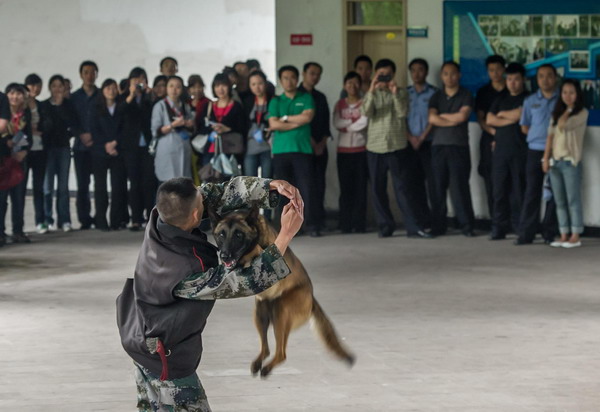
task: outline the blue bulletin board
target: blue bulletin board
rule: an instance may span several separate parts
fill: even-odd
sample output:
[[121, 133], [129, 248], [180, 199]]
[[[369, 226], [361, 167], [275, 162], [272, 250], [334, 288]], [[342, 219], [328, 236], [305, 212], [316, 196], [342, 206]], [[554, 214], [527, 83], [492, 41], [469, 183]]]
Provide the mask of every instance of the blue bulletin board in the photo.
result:
[[518, 62], [525, 65], [530, 90], [536, 90], [535, 73], [540, 65], [550, 63], [556, 67], [560, 77], [580, 79], [584, 94], [586, 107], [590, 110], [589, 125], [600, 126], [600, 0], [540, 1], [517, 1], [513, 0], [477, 1], [444, 1], [444, 59], [457, 61], [461, 66], [461, 84], [474, 92], [488, 81], [485, 60], [488, 55], [500, 54], [509, 62]]

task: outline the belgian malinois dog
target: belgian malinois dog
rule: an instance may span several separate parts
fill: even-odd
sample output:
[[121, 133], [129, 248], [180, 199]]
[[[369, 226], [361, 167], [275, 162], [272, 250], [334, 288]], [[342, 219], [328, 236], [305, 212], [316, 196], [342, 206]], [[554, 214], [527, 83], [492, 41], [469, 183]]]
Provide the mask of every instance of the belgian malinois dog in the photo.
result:
[[[251, 372], [255, 377], [260, 370], [261, 377], [266, 377], [272, 372], [273, 368], [286, 360], [286, 350], [288, 338], [291, 331], [303, 325], [312, 317], [319, 335], [327, 348], [351, 367], [356, 359], [341, 344], [331, 323], [314, 297], [312, 284], [306, 271], [301, 262], [288, 247], [284, 255], [285, 260], [291, 271], [288, 276], [260, 294], [256, 295], [254, 321], [260, 337], [261, 349], [259, 355], [251, 364]], [[273, 243], [277, 236], [275, 229], [260, 215], [258, 207], [254, 207], [249, 211], [236, 211], [220, 217], [213, 210], [209, 210], [214, 236], [218, 246], [221, 259], [226, 267], [232, 268], [237, 265], [246, 266], [267, 247]], [[263, 363], [270, 354], [267, 335], [270, 324], [273, 325], [276, 344], [275, 355], [269, 363], [263, 366]]]

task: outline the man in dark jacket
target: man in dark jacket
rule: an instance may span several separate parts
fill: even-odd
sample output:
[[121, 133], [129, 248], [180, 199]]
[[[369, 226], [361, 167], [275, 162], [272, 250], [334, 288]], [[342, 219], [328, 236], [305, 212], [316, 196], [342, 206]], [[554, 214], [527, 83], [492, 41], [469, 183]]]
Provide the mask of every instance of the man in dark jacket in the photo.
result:
[[[135, 362], [139, 410], [162, 410], [171, 407], [177, 410], [211, 411], [205, 393], [195, 370], [199, 364], [202, 352], [202, 332], [216, 299], [249, 296], [262, 292], [290, 273], [283, 256], [291, 240], [302, 224], [303, 204], [298, 190], [284, 181], [245, 177], [237, 177], [224, 184], [205, 184], [196, 188], [190, 178], [175, 178], [164, 183], [158, 188], [156, 208], [152, 211], [138, 259], [133, 279], [128, 279], [122, 293], [117, 299], [117, 319], [123, 347]], [[216, 248], [198, 228], [205, 207], [213, 207], [219, 214], [256, 204], [260, 207], [274, 207], [278, 199], [277, 191], [290, 199], [281, 216], [281, 230], [273, 245], [269, 246], [245, 268], [219, 265]]]

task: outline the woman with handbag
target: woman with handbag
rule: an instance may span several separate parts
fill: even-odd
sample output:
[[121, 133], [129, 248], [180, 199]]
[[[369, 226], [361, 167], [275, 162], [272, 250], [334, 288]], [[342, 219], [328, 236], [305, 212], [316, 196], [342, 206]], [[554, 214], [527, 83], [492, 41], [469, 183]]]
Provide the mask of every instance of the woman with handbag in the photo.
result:
[[[200, 127], [199, 126], [203, 124], [204, 120], [201, 116], [205, 111], [206, 108], [212, 101], [206, 97], [204, 92], [205, 86], [204, 82], [201, 76], [197, 74], [191, 74], [188, 79], [188, 87], [189, 103], [195, 114], [195, 122], [197, 131]], [[200, 185], [199, 170], [201, 167], [202, 151], [206, 142], [205, 136], [200, 135], [192, 139], [192, 177], [196, 185]], [[196, 149], [200, 140], [202, 143], [200, 149], [200, 151]]]
[[259, 166], [261, 171], [260, 177], [264, 178], [268, 178], [272, 177], [272, 169], [271, 148], [269, 141], [268, 120], [266, 119], [268, 104], [272, 96], [269, 96], [266, 91], [267, 80], [265, 74], [261, 71], [255, 71], [250, 74], [248, 80], [252, 95], [244, 100], [244, 105], [246, 116], [249, 122], [249, 129], [247, 135], [247, 148], [244, 160], [244, 174], [248, 176], [259, 176]]
[[22, 84], [12, 83], [6, 87], [5, 93], [8, 99], [10, 111], [10, 119], [1, 138], [7, 142], [10, 149], [10, 157], [18, 162], [19, 171], [23, 177], [20, 182], [11, 188], [0, 191], [0, 245], [6, 244], [5, 220], [8, 204], [8, 200], [10, 196], [12, 225], [12, 243], [30, 243], [30, 239], [23, 233], [26, 182], [23, 175], [27, 169], [25, 161], [30, 144], [31, 132], [31, 111], [26, 105], [26, 89]]
[[94, 179], [94, 197], [96, 213], [96, 228], [105, 231], [109, 231], [109, 225], [106, 216], [109, 204], [107, 182], [107, 175], [110, 170], [111, 193], [110, 204], [110, 230], [119, 230], [128, 219], [127, 202], [127, 178], [124, 159], [121, 153], [121, 143], [123, 139], [123, 132], [125, 104], [121, 102], [117, 103], [118, 92], [116, 80], [106, 79], [102, 84], [96, 107], [92, 108], [91, 119], [91, 131], [93, 140], [92, 153], [92, 167]]
[[191, 150], [190, 141], [194, 128], [194, 115], [188, 104], [181, 100], [184, 87], [183, 79], [178, 76], [170, 76], [167, 81], [167, 97], [157, 102], [153, 108], [151, 127], [153, 138], [151, 144], [151, 148], [155, 155], [155, 174], [160, 183], [176, 177], [191, 177]]
[[204, 122], [201, 122], [198, 132], [209, 136], [203, 152], [203, 157], [202, 164], [205, 165], [209, 163], [215, 152], [215, 141], [218, 136], [221, 138], [222, 147], [225, 154], [235, 154], [239, 163], [243, 160], [243, 153], [244, 149], [243, 136], [245, 136], [246, 126], [245, 116], [242, 106], [237, 102], [233, 100], [231, 82], [226, 74], [220, 73], [215, 76], [212, 85], [213, 95], [218, 99], [215, 103], [207, 105], [201, 116]]

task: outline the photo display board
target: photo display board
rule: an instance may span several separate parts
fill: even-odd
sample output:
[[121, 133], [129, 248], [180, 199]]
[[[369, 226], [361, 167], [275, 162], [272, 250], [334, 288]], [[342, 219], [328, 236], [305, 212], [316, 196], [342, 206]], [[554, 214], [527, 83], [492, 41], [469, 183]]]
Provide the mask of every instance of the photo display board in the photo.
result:
[[444, 59], [457, 61], [461, 66], [461, 84], [474, 92], [488, 82], [485, 60], [491, 54], [501, 54], [508, 62], [518, 62], [525, 65], [529, 91], [536, 91], [535, 72], [540, 65], [550, 63], [556, 68], [560, 77], [577, 79], [581, 82], [586, 106], [590, 111], [589, 125], [600, 126], [600, 1], [528, 1], [501, 0], [497, 1], [444, 1]]

